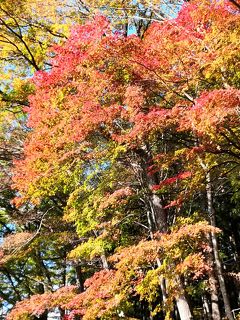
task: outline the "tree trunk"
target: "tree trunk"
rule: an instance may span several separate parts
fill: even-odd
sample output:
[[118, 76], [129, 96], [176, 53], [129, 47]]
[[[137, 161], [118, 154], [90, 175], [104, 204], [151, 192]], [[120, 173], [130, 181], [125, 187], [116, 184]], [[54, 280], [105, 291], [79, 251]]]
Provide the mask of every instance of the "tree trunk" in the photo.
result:
[[212, 317], [211, 316], [209, 305], [209, 303], [206, 295], [204, 295], [202, 296], [202, 300], [204, 315], [204, 320], [211, 320]]
[[[162, 205], [161, 200], [156, 194], [151, 194], [149, 197], [149, 201], [151, 209], [153, 220], [154, 218], [155, 229], [161, 232], [167, 232], [167, 217], [166, 210], [164, 210]], [[154, 185], [153, 184], [149, 184], [150, 188]]]
[[[168, 231], [167, 215], [167, 211], [163, 208], [162, 199], [156, 194], [152, 191], [152, 187], [160, 183], [160, 180], [157, 174], [149, 175], [148, 172], [148, 168], [152, 160], [151, 156], [151, 152], [146, 145], [144, 148], [136, 150], [136, 154], [138, 157], [135, 161], [131, 163], [137, 179], [140, 183], [142, 188], [147, 191], [145, 194], [145, 202], [148, 208], [147, 211], [147, 217], [149, 225], [150, 235], [153, 239], [153, 232], [159, 231], [164, 233]], [[184, 294], [184, 290], [182, 290], [182, 294], [177, 300], [177, 306], [181, 320], [187, 320], [191, 319], [191, 313], [189, 305], [186, 298]], [[162, 293], [163, 301], [163, 305], [167, 298], [167, 284], [165, 279], [160, 278], [160, 285]], [[158, 268], [161, 266], [161, 261], [157, 259]]]
[[[215, 263], [215, 266], [218, 279], [222, 296], [223, 297], [224, 307], [226, 315], [229, 320], [233, 320], [230, 304], [228, 297], [225, 283], [222, 271], [221, 259], [220, 261], [218, 246], [216, 234], [213, 231], [211, 234], [212, 245]], [[212, 186], [211, 181], [211, 177], [209, 172], [207, 169], [206, 174], [206, 187], [207, 197], [208, 213], [210, 218], [210, 222], [212, 226], [216, 227], [216, 222], [215, 211], [213, 205]], [[206, 170], [206, 165], [205, 168]]]
[[221, 320], [221, 318], [219, 308], [218, 288], [217, 280], [214, 273], [214, 271], [213, 269], [210, 273], [209, 277], [209, 281], [211, 294], [211, 302], [212, 316], [212, 320]]
[[[109, 268], [109, 267], [105, 253], [106, 252], [103, 252], [100, 257], [101, 262], [102, 264], [102, 268], [108, 270]], [[96, 239], [99, 235], [98, 231], [94, 231], [94, 232]]]
[[221, 263], [218, 250], [218, 247], [216, 235], [213, 232], [212, 235], [212, 239], [214, 255], [215, 259], [215, 263], [217, 274], [221, 292], [223, 299], [225, 312], [227, 317], [229, 320], [233, 320], [234, 319], [232, 315], [231, 308], [227, 292], [224, 278], [223, 276]]
[[181, 320], [189, 320], [193, 319], [192, 316], [188, 302], [184, 294], [181, 294], [176, 300], [176, 304], [178, 309], [179, 315]]
[[[161, 290], [162, 292], [163, 304], [165, 304], [167, 299], [167, 291], [166, 280], [163, 278], [159, 278]], [[157, 258], [157, 263], [158, 267], [161, 267], [162, 264], [159, 258]]]
[[[153, 219], [154, 219], [155, 229], [161, 232], [166, 233], [168, 229], [167, 216], [166, 210], [163, 207], [162, 202], [159, 196], [153, 193], [149, 195], [149, 201]], [[179, 315], [181, 320], [191, 320], [192, 318], [190, 307], [188, 302], [184, 293], [184, 289], [182, 287], [182, 292], [183, 292], [176, 300], [176, 304], [178, 309]], [[167, 291], [165, 278], [160, 280], [160, 285], [163, 297], [163, 302], [164, 304], [167, 298]], [[154, 175], [149, 178], [148, 179], [148, 186], [150, 190], [154, 184], [159, 184], [159, 180]], [[158, 264], [158, 266], [161, 266], [161, 263], [159, 259]], [[181, 284], [181, 280], [179, 279], [180, 284]]]
[[[152, 187], [160, 183], [158, 175], [156, 174], [148, 175], [148, 168], [152, 160], [151, 157], [151, 153], [146, 145], [145, 149], [140, 149], [136, 152], [139, 158], [140, 155], [140, 162], [137, 158], [136, 163], [132, 164], [133, 168], [137, 175], [137, 178], [140, 182], [143, 189], [148, 190], [146, 193], [146, 201], [149, 207], [151, 215], [150, 220], [152, 231], [167, 232], [168, 227], [167, 222], [167, 211], [163, 208], [162, 201], [159, 196], [152, 192]], [[149, 216], [148, 219], [149, 221]]]
[[[150, 215], [148, 212], [148, 217], [149, 227], [151, 235], [152, 235], [154, 231], [159, 231], [165, 233], [168, 231], [167, 212], [163, 207], [162, 200], [159, 196], [152, 192], [152, 187], [160, 183], [158, 176], [156, 174], [148, 175], [148, 167], [151, 160], [151, 156], [146, 147], [146, 151], [144, 150], [138, 150], [138, 153], [141, 157], [141, 162], [137, 166], [135, 163], [135, 170], [137, 167], [138, 174], [143, 188], [148, 189], [148, 193], [146, 197], [146, 200], [148, 203], [150, 211]], [[192, 317], [189, 305], [185, 295], [184, 294], [184, 290], [182, 287], [182, 294], [176, 299], [176, 303], [181, 320], [188, 320], [192, 319]], [[165, 279], [160, 279], [160, 285], [162, 293], [163, 299], [163, 305], [167, 298], [167, 285]], [[161, 264], [160, 259], [157, 259], [158, 268]], [[181, 286], [181, 282], [179, 278], [180, 287]], [[175, 280], [178, 281], [178, 279]]]
[[102, 265], [103, 269], [109, 269], [109, 267], [105, 254], [102, 254], [101, 257]]
[[82, 269], [80, 265], [76, 265], [75, 269], [76, 271], [76, 284], [78, 289], [78, 293], [82, 293], [84, 290], [84, 281], [82, 273]]

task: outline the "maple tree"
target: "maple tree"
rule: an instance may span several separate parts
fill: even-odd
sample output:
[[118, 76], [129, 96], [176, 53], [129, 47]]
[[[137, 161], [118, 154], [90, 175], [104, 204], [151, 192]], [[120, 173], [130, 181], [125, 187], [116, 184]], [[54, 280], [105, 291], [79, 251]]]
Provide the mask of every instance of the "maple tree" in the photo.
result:
[[[85, 291], [80, 280], [79, 287], [82, 292], [67, 304], [63, 288], [62, 302], [56, 303], [50, 294], [29, 298], [34, 305], [22, 302], [10, 313], [9, 318], [37, 315], [56, 306], [71, 310], [87, 319], [118, 317], [121, 309], [131, 317], [144, 312], [150, 317], [158, 316], [173, 317], [172, 312], [176, 304], [181, 319], [190, 319], [192, 315], [187, 295], [198, 288], [203, 296], [211, 300], [212, 316], [215, 320], [221, 318], [217, 287], [219, 281], [227, 319], [232, 319], [231, 310], [222, 269], [216, 235], [216, 220], [221, 210], [217, 206], [217, 190], [225, 191], [229, 186], [238, 199], [239, 143], [239, 74], [236, 70], [239, 44], [239, 14], [233, 2], [192, 2], [184, 5], [176, 18], [142, 25], [144, 32], [126, 37], [127, 32], [117, 32], [104, 16], [97, 16], [94, 20], [73, 28], [69, 39], [62, 45], [54, 46], [55, 57], [51, 60], [52, 70], [36, 72], [31, 85], [32, 94], [25, 109], [28, 114], [28, 125], [31, 129], [24, 145], [24, 157], [15, 161], [14, 187], [19, 193], [14, 202], [21, 208], [28, 206], [41, 207], [46, 200], [61, 207], [59, 215], [52, 214], [48, 228], [64, 214], [64, 219], [69, 223], [75, 224], [80, 244], [70, 253], [69, 258], [84, 265], [84, 278], [94, 275], [85, 282]], [[185, 225], [177, 231], [176, 217], [190, 215], [195, 212], [203, 218], [208, 218], [211, 226], [195, 224], [190, 220], [183, 220]], [[185, 237], [191, 236], [186, 245], [178, 232], [183, 232]], [[136, 295], [143, 298], [142, 304], [136, 302]], [[120, 5], [114, 1], [112, 12]], [[161, 231], [161, 238], [157, 240], [155, 233]], [[148, 3], [143, 1], [134, 12]], [[197, 232], [204, 233], [205, 242], [201, 243], [202, 236]], [[231, 211], [238, 210], [233, 201]], [[192, 251], [186, 250], [190, 240]], [[86, 267], [87, 261], [95, 267]], [[153, 13], [157, 5], [152, 2]], [[196, 291], [193, 296], [199, 301]], [[148, 246], [151, 253], [147, 255]]]
[[[4, 71], [1, 76], [2, 81], [1, 90], [1, 159], [2, 179], [3, 183], [1, 191], [1, 205], [4, 215], [2, 221], [4, 237], [20, 230], [31, 231], [33, 239], [45, 239], [46, 235], [51, 239], [50, 233], [55, 232], [55, 218], [51, 215], [53, 203], [56, 211], [56, 219], [61, 219], [61, 209], [65, 202], [65, 194], [69, 192], [66, 188], [59, 190], [57, 195], [51, 196], [38, 208], [27, 205], [18, 210], [10, 201], [14, 193], [10, 188], [11, 180], [10, 170], [13, 157], [19, 159], [22, 147], [22, 143], [28, 130], [25, 124], [26, 118], [22, 110], [22, 106], [29, 106], [28, 96], [34, 89], [28, 78], [35, 70], [52, 68], [49, 61], [48, 47], [67, 38], [69, 25], [94, 14], [92, 11], [83, 16], [84, 6], [80, 5], [76, 13], [77, 3], [70, 6], [61, 1], [48, 1], [40, 5], [39, 1], [17, 1], [12, 2], [2, 1], [0, 10], [1, 58], [1, 67]], [[27, 265], [31, 258], [21, 253], [33, 241], [28, 241], [19, 248], [15, 238], [19, 240], [21, 235], [14, 237], [6, 237], [3, 247], [12, 242], [14, 246], [10, 252], [3, 251], [6, 256], [2, 261], [3, 265], [1, 272], [2, 280], [6, 285], [0, 295], [12, 305], [18, 300], [23, 298], [28, 294], [35, 294], [39, 289], [29, 291], [29, 287], [37, 287], [39, 282], [36, 275], [37, 271], [30, 265], [25, 268], [30, 270], [32, 281], [28, 281], [28, 271], [20, 282], [18, 274], [22, 271], [22, 264]], [[17, 294], [12, 282], [17, 282], [19, 289], [23, 283], [23, 288]], [[13, 292], [14, 299], [5, 294], [9, 291]], [[64, 176], [64, 184], [66, 186], [68, 177]], [[42, 254], [45, 249], [41, 247], [38, 254]], [[70, 225], [63, 224], [69, 231]], [[16, 258], [15, 251], [21, 259]], [[44, 285], [45, 279], [40, 276]], [[48, 269], [49, 262], [44, 266]], [[67, 239], [65, 246], [69, 246]], [[55, 266], [57, 270], [62, 266]], [[60, 231], [59, 237], [63, 237]], [[47, 242], [41, 241], [48, 246]], [[9, 278], [9, 274], [13, 281]]]
[[[82, 315], [83, 319], [93, 319], [103, 316], [116, 316], [121, 311], [127, 314], [131, 313], [131, 305], [135, 303], [129, 299], [137, 294], [141, 300], [147, 300], [152, 306], [158, 297], [159, 277], [163, 276], [167, 278], [169, 291], [167, 301], [163, 307], [171, 310], [172, 301], [177, 294], [181, 294], [182, 287], [178, 287], [177, 277], [192, 274], [193, 279], [197, 279], [201, 277], [211, 269], [206, 263], [204, 255], [210, 248], [207, 243], [206, 236], [211, 229], [214, 233], [219, 231], [208, 226], [204, 221], [193, 224], [183, 225], [187, 222], [182, 220], [177, 228], [167, 235], [162, 235], [158, 234], [154, 240], [146, 241], [142, 241], [135, 246], [127, 247], [121, 250], [111, 257], [111, 263], [115, 263], [115, 270], [103, 270], [94, 274], [92, 278], [86, 280], [85, 284], [86, 290], [80, 294], [76, 294], [76, 287], [70, 287], [62, 288], [55, 292], [38, 296], [31, 297], [29, 301], [20, 302], [13, 311], [9, 314], [8, 319], [21, 319], [22, 314], [37, 314], [41, 315], [46, 309], [58, 306], [62, 308], [73, 310], [70, 316], [76, 314]], [[152, 269], [159, 257], [164, 258], [164, 264], [156, 269]], [[159, 312], [159, 306], [151, 311], [152, 314]], [[189, 249], [190, 243], [192, 244], [190, 251]]]

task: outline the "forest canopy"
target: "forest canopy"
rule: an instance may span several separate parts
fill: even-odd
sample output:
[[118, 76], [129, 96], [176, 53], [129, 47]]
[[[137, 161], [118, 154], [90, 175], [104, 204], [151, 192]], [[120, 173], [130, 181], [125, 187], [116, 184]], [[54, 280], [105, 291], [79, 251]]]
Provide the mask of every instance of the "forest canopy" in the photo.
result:
[[239, 124], [240, 92], [239, 88], [240, 6], [234, 1], [92, 1], [45, 1], [43, 8], [37, 0], [24, 2], [17, 0], [10, 5], [6, 0], [0, 2], [0, 39], [2, 82], [0, 89], [1, 101], [0, 161], [2, 185], [0, 189], [0, 216], [2, 239], [0, 250], [1, 305], [7, 320], [47, 320], [52, 312], [64, 320], [144, 319], [183, 319], [236, 319], [239, 305], [239, 261], [240, 249], [239, 216], [240, 130]]

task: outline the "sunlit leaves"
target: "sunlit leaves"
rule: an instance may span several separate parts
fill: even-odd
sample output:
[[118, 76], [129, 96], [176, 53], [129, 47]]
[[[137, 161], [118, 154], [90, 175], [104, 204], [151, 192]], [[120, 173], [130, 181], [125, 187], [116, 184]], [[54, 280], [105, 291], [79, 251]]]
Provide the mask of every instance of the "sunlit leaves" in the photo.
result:
[[[50, 309], [56, 306], [72, 310], [83, 317], [83, 320], [92, 319], [104, 316], [114, 315], [131, 301], [131, 298], [138, 294], [142, 300], [146, 300], [153, 305], [159, 294], [160, 279], [164, 277], [168, 282], [169, 293], [168, 302], [161, 308], [166, 308], [171, 310], [173, 300], [182, 290], [178, 285], [177, 277], [184, 275], [193, 280], [199, 279], [209, 272], [211, 268], [207, 262], [207, 258], [210, 248], [208, 242], [208, 232], [219, 232], [219, 230], [208, 225], [205, 221], [201, 221], [195, 224], [190, 224], [188, 219], [181, 219], [177, 228], [176, 226], [169, 235], [156, 234], [156, 239], [149, 241], [144, 240], [134, 246], [121, 249], [111, 257], [110, 262], [114, 264], [114, 270], [104, 270], [97, 272], [85, 282], [85, 292], [78, 294], [74, 294], [74, 288], [69, 287], [63, 288], [53, 293], [48, 293], [34, 296], [28, 300], [18, 303], [8, 317], [8, 319], [20, 319], [25, 313], [29, 315], [35, 315], [43, 313], [45, 309]], [[158, 258], [164, 261], [161, 266], [156, 267], [156, 262]]]
[[[237, 75], [234, 70], [237, 57], [239, 15], [224, 3], [194, 1], [184, 5], [178, 16], [170, 20], [152, 24], [142, 38], [132, 35], [127, 37], [113, 28], [107, 19], [101, 15], [83, 25], [76, 26], [65, 44], [54, 47], [55, 55], [51, 61], [53, 68], [48, 72], [41, 71], [36, 73], [33, 79], [36, 91], [29, 97], [30, 105], [26, 110], [29, 116], [28, 123], [32, 130], [28, 135], [24, 148], [23, 158], [15, 162], [14, 177], [14, 186], [19, 192], [18, 204], [22, 205], [29, 201], [38, 205], [46, 197], [63, 197], [64, 219], [75, 224], [80, 242], [68, 257], [74, 260], [98, 262], [108, 254], [109, 269], [98, 272], [85, 282], [85, 291], [76, 296], [66, 307], [79, 313], [86, 319], [115, 315], [123, 306], [130, 305], [137, 295], [150, 306], [157, 303], [156, 314], [163, 308], [168, 311], [172, 310], [174, 300], [182, 294], [211, 271], [209, 238], [208, 234], [220, 232], [205, 222], [194, 223], [188, 219], [176, 224], [176, 217], [183, 215], [191, 216], [194, 211], [191, 206], [200, 208], [203, 216], [206, 208], [201, 192], [205, 189], [205, 176], [210, 170], [212, 175], [228, 178], [237, 186], [233, 173], [239, 169], [239, 91], [237, 87]], [[168, 301], [161, 304], [160, 282], [163, 278], [167, 280]], [[154, 213], [156, 201], [162, 219], [158, 224]], [[152, 236], [157, 229], [166, 232]], [[202, 163], [206, 163], [204, 170]]]

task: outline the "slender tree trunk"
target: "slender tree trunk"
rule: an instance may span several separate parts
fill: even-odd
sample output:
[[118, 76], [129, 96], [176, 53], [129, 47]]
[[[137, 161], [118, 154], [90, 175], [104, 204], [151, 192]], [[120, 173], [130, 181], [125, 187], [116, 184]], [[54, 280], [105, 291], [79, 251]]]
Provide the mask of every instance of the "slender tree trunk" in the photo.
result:
[[102, 254], [101, 257], [102, 265], [103, 269], [109, 269], [109, 267], [105, 254]]
[[209, 281], [211, 294], [211, 304], [212, 316], [212, 320], [221, 320], [220, 312], [219, 307], [218, 289], [218, 285], [217, 280], [214, 273], [214, 271], [213, 269], [210, 273], [209, 277]]
[[202, 300], [204, 315], [204, 320], [211, 320], [211, 315], [209, 305], [209, 303], [206, 295], [204, 295], [202, 296]]
[[82, 273], [82, 269], [80, 265], [78, 263], [78, 266], [77, 264], [75, 268], [76, 272], [76, 284], [78, 289], [78, 293], [82, 293], [84, 290], [84, 281]]
[[[84, 280], [82, 272], [82, 268], [81, 265], [77, 264], [75, 267], [76, 274], [76, 278], [77, 292], [80, 293], [84, 292]], [[81, 316], [79, 315], [74, 315], [74, 320], [81, 320]]]
[[212, 234], [212, 238], [213, 248], [215, 260], [216, 269], [219, 283], [221, 292], [223, 299], [225, 312], [227, 317], [229, 320], [233, 320], [233, 318], [232, 314], [229, 300], [226, 288], [225, 281], [223, 276], [221, 263], [218, 250], [218, 247], [216, 235], [213, 232]]
[[[211, 235], [212, 244], [216, 271], [224, 304], [224, 307], [226, 315], [229, 320], [233, 320], [229, 299], [227, 293], [226, 287], [222, 271], [221, 259], [220, 261], [218, 246], [216, 234], [212, 232]], [[210, 218], [210, 222], [212, 226], [216, 227], [216, 222], [215, 211], [213, 205], [212, 187], [211, 178], [209, 171], [207, 170], [206, 173], [206, 189], [207, 195], [208, 213]], [[206, 166], [205, 165], [205, 169], [207, 169]]]
[[[163, 299], [163, 303], [164, 305], [167, 299], [167, 291], [166, 280], [164, 278], [160, 278], [159, 281], [160, 281], [160, 285], [162, 293]], [[158, 267], [161, 267], [162, 264], [159, 258], [157, 258], [157, 263]]]
[[67, 254], [65, 250], [63, 258], [63, 263], [62, 268], [63, 266], [62, 278], [62, 282], [64, 285], [65, 287], [67, 283], [66, 284], [67, 274]]
[[[100, 257], [102, 264], [102, 268], [105, 269], [109, 269], [109, 267], [105, 253], [103, 251], [103, 255], [102, 253]], [[97, 238], [99, 234], [98, 233], [97, 231], [94, 231], [95, 237]]]
[[[218, 282], [215, 272], [215, 260], [213, 252], [214, 251], [212, 241], [212, 236], [210, 233], [208, 239], [210, 245], [212, 249], [212, 251], [209, 257], [209, 262], [212, 269], [209, 273], [209, 280], [211, 299], [211, 315], [212, 315], [211, 319], [214, 320], [221, 320], [220, 310], [219, 309]], [[208, 215], [211, 216], [212, 206], [212, 199], [208, 199], [207, 197], [208, 205]], [[206, 166], [200, 158], [199, 157], [199, 161], [202, 168], [206, 171], [207, 171], [207, 167]], [[211, 226], [212, 224], [210, 220]]]

